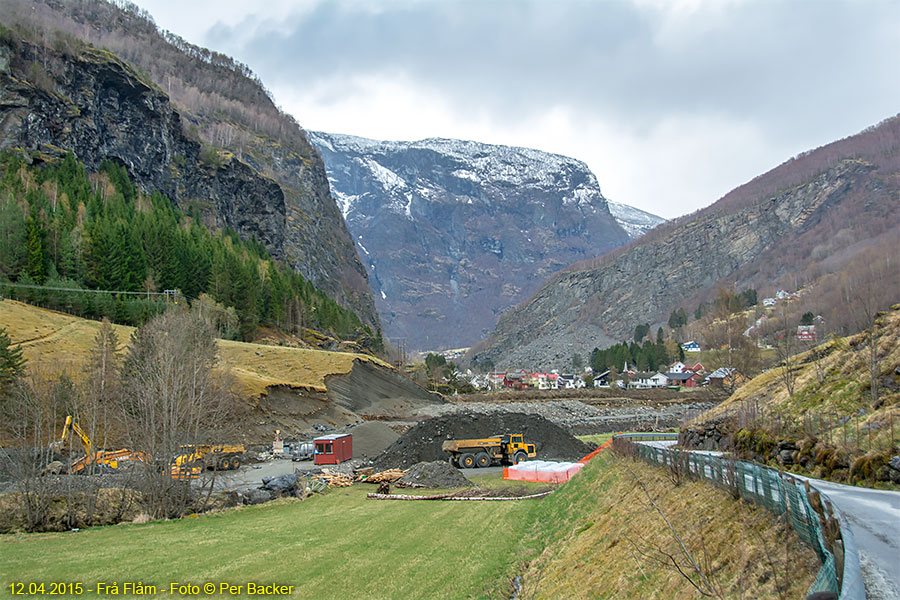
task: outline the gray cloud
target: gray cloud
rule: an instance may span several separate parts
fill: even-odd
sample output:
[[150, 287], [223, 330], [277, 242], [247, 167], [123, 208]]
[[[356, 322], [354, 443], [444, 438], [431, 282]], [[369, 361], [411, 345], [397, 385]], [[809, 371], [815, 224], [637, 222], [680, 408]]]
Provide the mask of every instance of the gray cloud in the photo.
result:
[[[453, 114], [446, 117], [457, 124], [472, 120], [475, 115], [496, 134], [508, 131], [521, 144], [522, 132], [553, 110], [565, 110], [582, 139], [556, 139], [552, 147], [537, 135], [526, 144], [587, 160], [614, 198], [670, 217], [710, 203], [729, 189], [800, 152], [853, 133], [900, 111], [900, 83], [895, 62], [900, 51], [900, 3], [890, 0], [701, 1], [688, 3], [568, 0], [371, 0], [360, 2], [323, 1], [294, 12], [271, 20], [264, 9], [228, 13], [230, 18], [197, 35], [194, 41], [233, 55], [250, 65], [273, 90], [289, 94], [316, 89], [316, 109], [334, 104], [366, 111], [367, 80], [375, 77], [421, 91], [424, 97], [440, 98]], [[160, 25], [177, 30], [177, 15], [158, 14]], [[321, 128], [305, 119], [302, 106], [293, 105], [299, 123]], [[329, 127], [334, 131], [367, 135], [347, 127]], [[423, 129], [418, 138], [449, 133]], [[596, 139], [614, 129], [615, 140]], [[682, 4], [697, 5], [688, 10], [671, 10]], [[386, 121], [403, 115], [372, 115]]]
[[[329, 2], [287, 22], [248, 21], [234, 28], [219, 26], [209, 31], [208, 42], [217, 47], [229, 46], [230, 40], [247, 39], [243, 47], [234, 49], [273, 85], [290, 82], [311, 83], [376, 73], [399, 73], [456, 99], [462, 107], [483, 108], [512, 119], [554, 105], [604, 112], [640, 128], [673, 113], [711, 113], [766, 122], [774, 135], [815, 130], [821, 121], [839, 119], [841, 112], [863, 112], [855, 127], [896, 112], [900, 89], [895, 63], [900, 45], [900, 4], [888, 2], [755, 2], [698, 12], [667, 25], [664, 13], [641, 9], [627, 2], [533, 1], [511, 2], [384, 2], [376, 12], [370, 5]], [[251, 37], [236, 35], [245, 27], [255, 32]]]

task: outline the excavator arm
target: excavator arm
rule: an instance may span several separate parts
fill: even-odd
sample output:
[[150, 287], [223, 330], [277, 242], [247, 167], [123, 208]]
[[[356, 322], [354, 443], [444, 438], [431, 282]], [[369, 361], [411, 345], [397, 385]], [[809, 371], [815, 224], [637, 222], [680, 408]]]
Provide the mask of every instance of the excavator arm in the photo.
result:
[[58, 447], [62, 447], [68, 439], [70, 431], [78, 436], [84, 448], [86, 455], [90, 455], [92, 450], [92, 441], [74, 419], [70, 414], [66, 419], [61, 437], [58, 443]]

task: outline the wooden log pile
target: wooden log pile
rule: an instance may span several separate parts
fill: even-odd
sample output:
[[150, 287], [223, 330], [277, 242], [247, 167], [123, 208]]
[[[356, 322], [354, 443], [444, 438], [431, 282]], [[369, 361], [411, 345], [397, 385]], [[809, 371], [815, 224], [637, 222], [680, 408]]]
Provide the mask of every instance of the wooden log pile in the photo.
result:
[[350, 487], [353, 483], [353, 479], [350, 475], [331, 471], [324, 468], [322, 473], [317, 475], [312, 476], [312, 478], [322, 481], [330, 487]]
[[396, 469], [391, 469], [374, 474], [366, 478], [365, 481], [371, 483], [381, 483], [383, 482], [392, 483], [403, 477], [405, 471], [401, 469], [395, 468]]

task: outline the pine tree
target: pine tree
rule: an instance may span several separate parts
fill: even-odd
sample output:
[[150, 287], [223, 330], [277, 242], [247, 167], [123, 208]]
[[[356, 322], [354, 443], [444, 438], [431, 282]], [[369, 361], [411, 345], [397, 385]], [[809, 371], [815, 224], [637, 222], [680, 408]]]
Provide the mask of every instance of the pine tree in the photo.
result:
[[9, 389], [24, 373], [24, 369], [26, 361], [19, 346], [12, 346], [11, 341], [5, 328], [0, 326], [0, 396], [5, 395]]
[[36, 208], [32, 207], [32, 211], [25, 223], [25, 240], [27, 263], [27, 271], [33, 280], [40, 284], [44, 283], [46, 276], [46, 268], [43, 244], [44, 232], [37, 213]]

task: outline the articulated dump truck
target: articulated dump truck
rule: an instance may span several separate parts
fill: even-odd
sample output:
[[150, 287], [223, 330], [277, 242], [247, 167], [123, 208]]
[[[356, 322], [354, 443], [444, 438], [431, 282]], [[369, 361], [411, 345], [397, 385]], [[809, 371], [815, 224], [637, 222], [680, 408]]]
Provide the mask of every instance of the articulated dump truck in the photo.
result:
[[176, 457], [171, 467], [171, 476], [176, 479], [197, 479], [205, 469], [222, 470], [234, 470], [239, 468], [244, 458], [245, 448], [242, 444], [237, 445], [185, 445], [181, 447], [182, 454]]
[[462, 468], [487, 467], [495, 463], [515, 465], [527, 458], [534, 458], [536, 453], [534, 444], [525, 443], [523, 434], [506, 434], [487, 438], [444, 441], [441, 449], [449, 454], [449, 462], [454, 466]]

